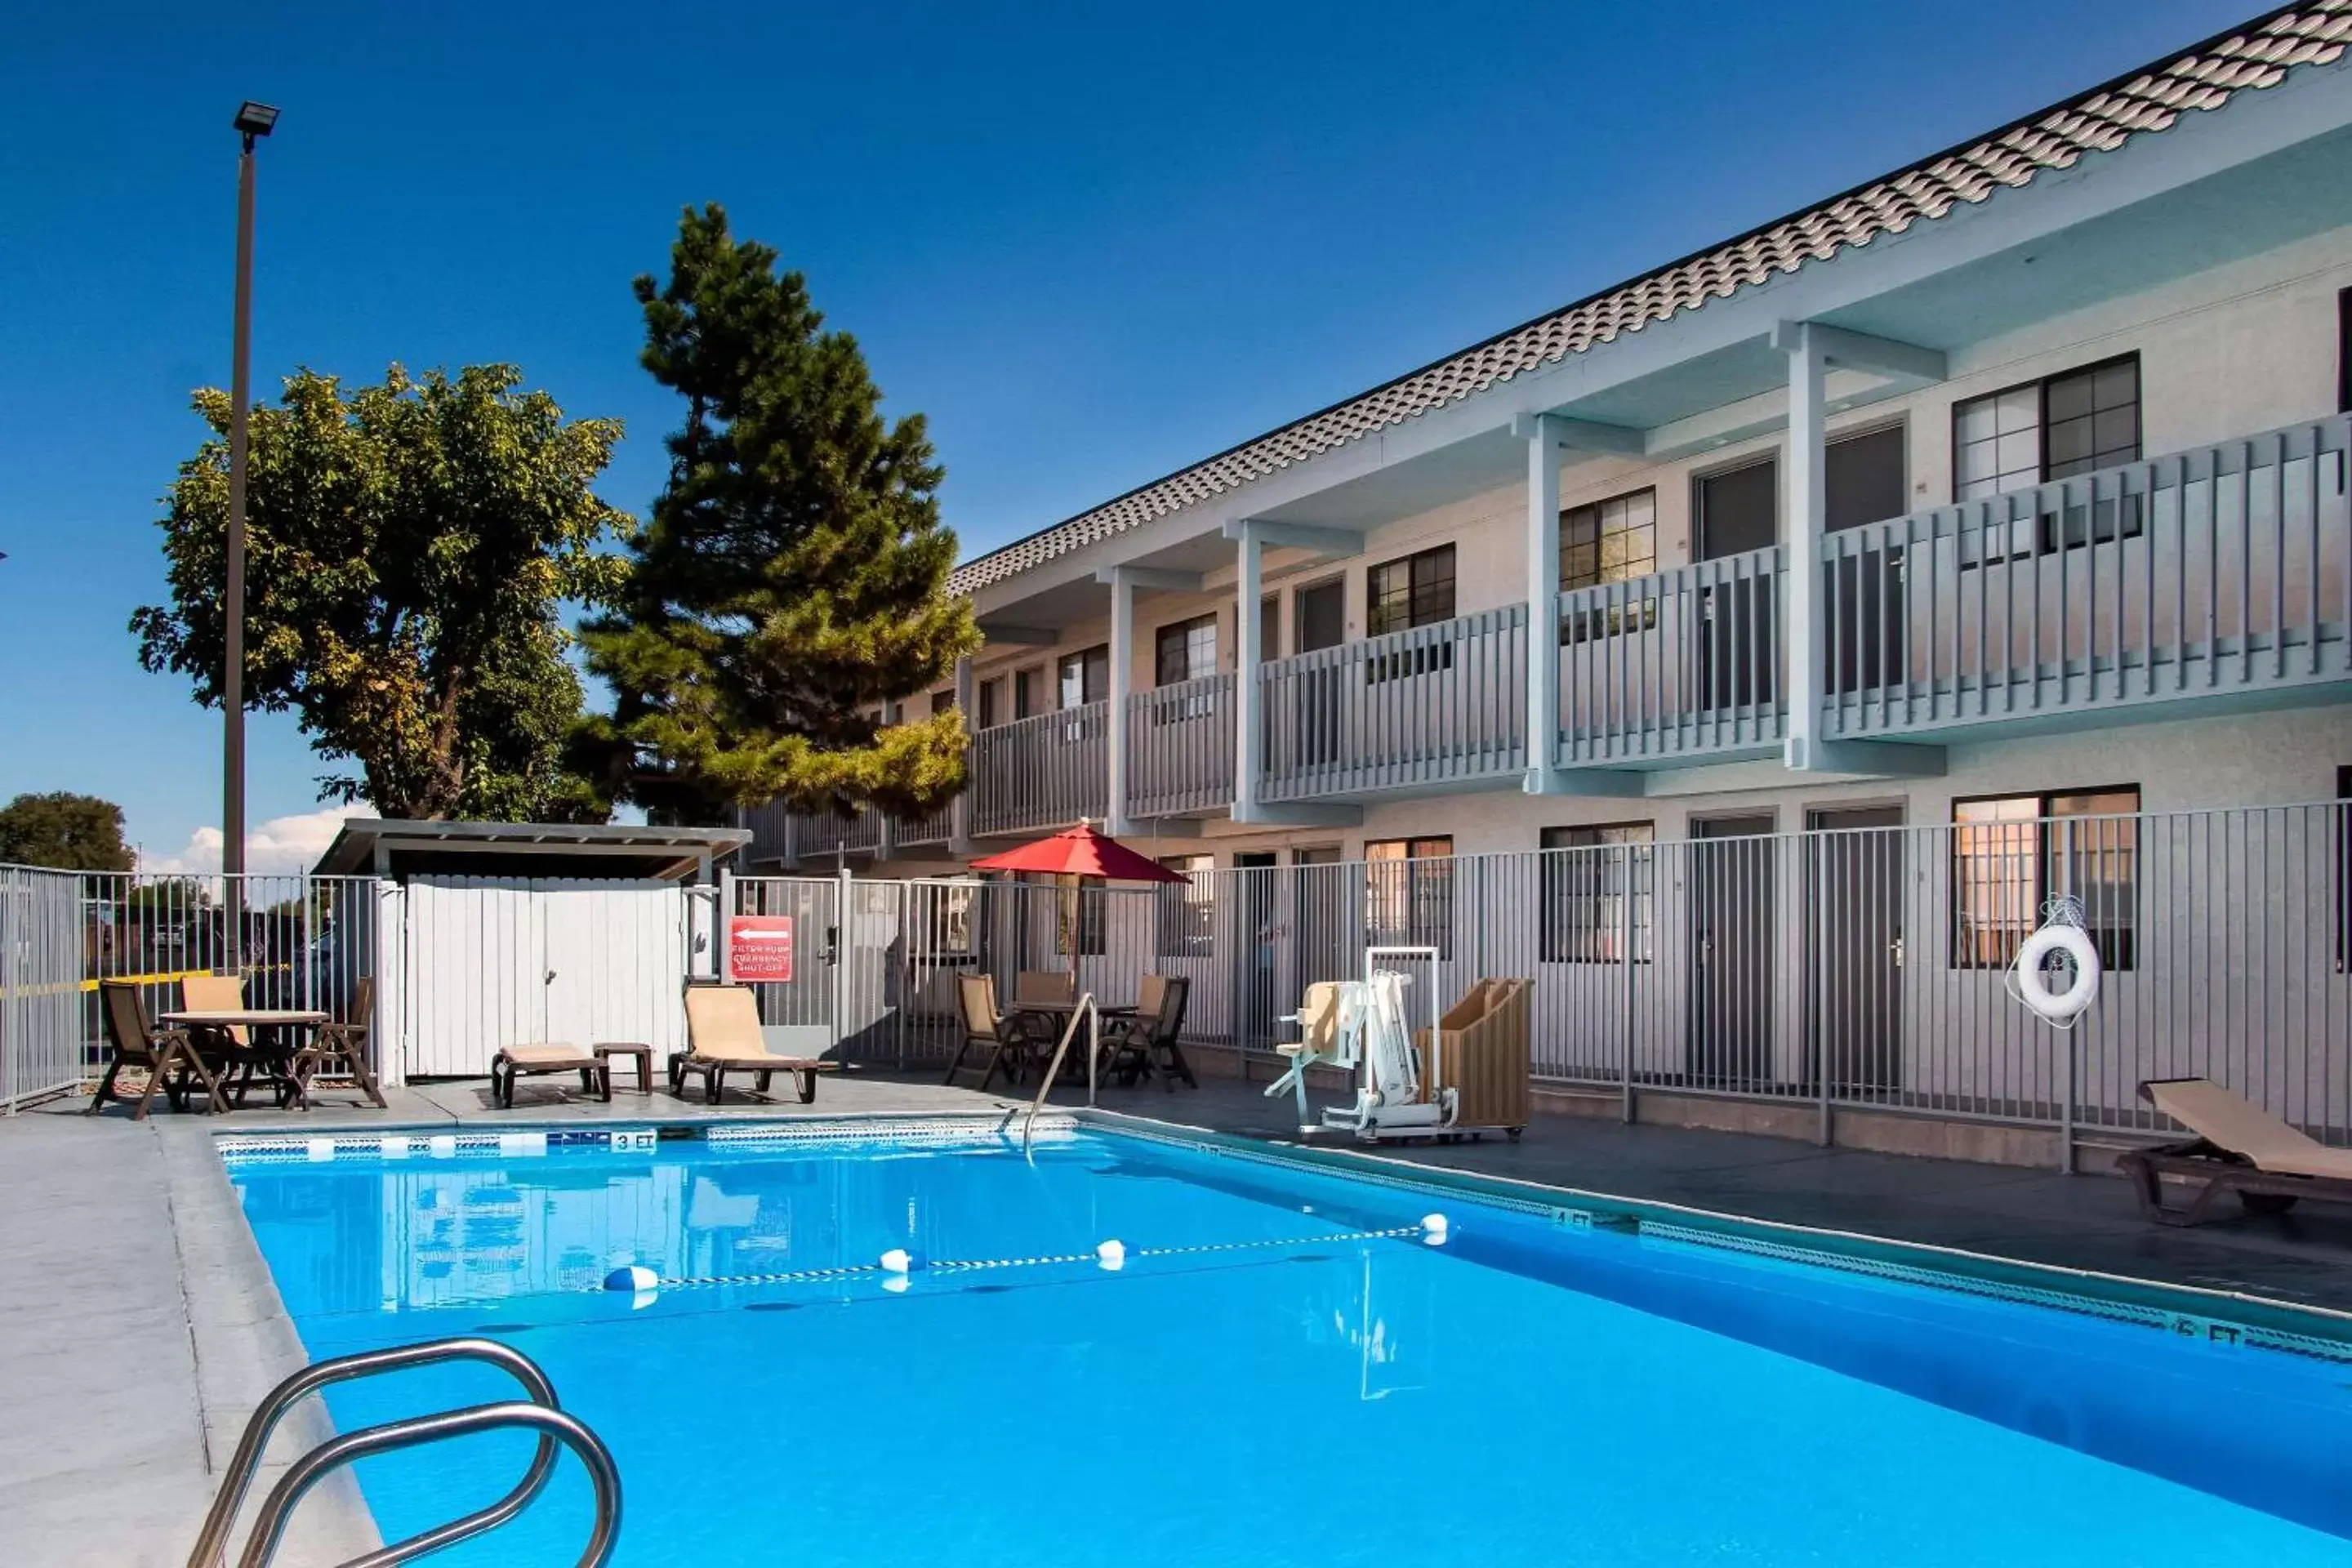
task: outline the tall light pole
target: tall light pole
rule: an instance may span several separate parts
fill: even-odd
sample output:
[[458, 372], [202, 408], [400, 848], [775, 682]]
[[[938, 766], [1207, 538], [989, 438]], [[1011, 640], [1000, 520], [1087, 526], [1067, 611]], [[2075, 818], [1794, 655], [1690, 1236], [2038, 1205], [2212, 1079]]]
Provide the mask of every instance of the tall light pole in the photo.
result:
[[[239, 166], [234, 306], [229, 493], [225, 604], [226, 650], [223, 694], [225, 719], [223, 871], [229, 878], [244, 872], [246, 842], [245, 724], [243, 692], [247, 477], [250, 388], [250, 305], [255, 199], [255, 150], [257, 140], [271, 133], [279, 112], [275, 107], [248, 100], [241, 105], [232, 123], [243, 140]], [[240, 900], [234, 898], [236, 884], [230, 883], [231, 931], [241, 936]], [[241, 943], [231, 936], [231, 959]]]

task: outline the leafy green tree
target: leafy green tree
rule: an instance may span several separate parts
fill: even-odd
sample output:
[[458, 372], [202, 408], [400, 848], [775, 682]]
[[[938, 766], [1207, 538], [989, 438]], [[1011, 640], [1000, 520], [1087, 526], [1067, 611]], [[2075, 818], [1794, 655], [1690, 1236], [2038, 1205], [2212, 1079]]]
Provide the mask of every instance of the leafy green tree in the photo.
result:
[[[516, 367], [487, 364], [412, 377], [395, 363], [383, 382], [345, 395], [338, 378], [303, 371], [286, 380], [280, 406], [258, 405], [250, 418], [246, 693], [254, 706], [294, 712], [320, 757], [357, 763], [359, 772], [320, 778], [321, 798], [368, 802], [387, 817], [604, 821], [609, 803], [567, 760], [583, 703], [560, 611], [566, 600], [597, 601], [618, 582], [624, 563], [602, 549], [634, 525], [592, 490], [622, 433], [617, 420], [570, 419], [544, 391], [521, 392]], [[188, 674], [200, 704], [217, 706], [223, 658], [229, 397], [207, 388], [193, 401], [215, 433], [181, 468], [162, 519], [173, 604], [139, 609], [131, 622], [146, 668]]]
[[0, 862], [79, 871], [118, 872], [133, 869], [133, 857], [123, 837], [124, 816], [121, 808], [103, 799], [68, 792], [19, 795], [0, 811]]
[[583, 626], [589, 666], [615, 689], [615, 711], [601, 733], [615, 786], [667, 820], [717, 820], [730, 806], [782, 798], [802, 809], [869, 802], [906, 816], [934, 810], [963, 787], [962, 720], [951, 712], [889, 725], [879, 715], [940, 681], [980, 639], [968, 606], [944, 594], [957, 543], [939, 518], [939, 468], [920, 414], [889, 421], [856, 341], [824, 326], [799, 272], [778, 271], [775, 249], [732, 237], [722, 208], [685, 211], [666, 285], [644, 275], [634, 285], [647, 326], [642, 364], [686, 401], [684, 423], [668, 439], [671, 472], [648, 525], [632, 536], [632, 574], [614, 613]]

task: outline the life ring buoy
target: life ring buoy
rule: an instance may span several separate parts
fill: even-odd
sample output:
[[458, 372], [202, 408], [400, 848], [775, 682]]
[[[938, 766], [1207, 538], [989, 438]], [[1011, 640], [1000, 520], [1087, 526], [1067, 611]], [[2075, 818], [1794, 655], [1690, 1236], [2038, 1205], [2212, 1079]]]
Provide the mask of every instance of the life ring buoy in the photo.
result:
[[[2020, 948], [2012, 967], [2018, 1000], [2038, 1016], [2053, 1024], [2066, 1025], [2090, 1007], [2096, 998], [2101, 978], [2100, 960], [2088, 935], [2078, 926], [2053, 922], [2033, 932]], [[2044, 983], [2043, 963], [2055, 952], [2070, 959], [2074, 970], [2073, 983], [2063, 991], [2053, 990]]]

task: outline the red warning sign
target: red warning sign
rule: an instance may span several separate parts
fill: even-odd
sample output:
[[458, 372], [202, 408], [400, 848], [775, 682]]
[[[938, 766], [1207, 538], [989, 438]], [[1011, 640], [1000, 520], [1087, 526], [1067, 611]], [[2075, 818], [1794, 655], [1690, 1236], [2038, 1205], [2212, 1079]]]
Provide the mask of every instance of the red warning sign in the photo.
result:
[[737, 915], [730, 917], [729, 933], [730, 978], [737, 983], [790, 983], [793, 975], [793, 917], [778, 915]]

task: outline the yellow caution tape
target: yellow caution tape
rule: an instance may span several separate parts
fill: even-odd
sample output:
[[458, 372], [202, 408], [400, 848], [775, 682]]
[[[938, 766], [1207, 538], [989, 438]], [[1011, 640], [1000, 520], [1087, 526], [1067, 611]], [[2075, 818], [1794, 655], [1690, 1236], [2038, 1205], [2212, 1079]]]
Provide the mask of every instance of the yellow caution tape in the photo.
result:
[[[210, 975], [217, 972], [207, 967], [189, 970], [89, 978], [74, 982], [58, 982], [0, 990], [0, 998], [48, 996], [79, 993], [85, 994], [97, 992], [102, 981], [145, 985], [174, 984], [192, 978]], [[294, 966], [290, 962], [274, 964], [247, 966], [241, 973], [246, 975], [270, 973], [290, 973]]]

